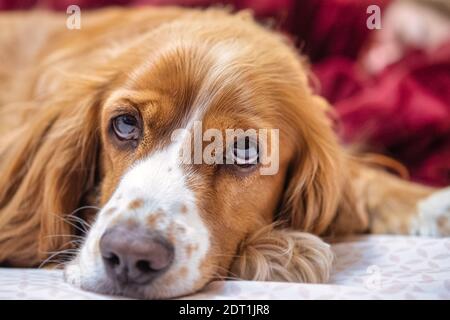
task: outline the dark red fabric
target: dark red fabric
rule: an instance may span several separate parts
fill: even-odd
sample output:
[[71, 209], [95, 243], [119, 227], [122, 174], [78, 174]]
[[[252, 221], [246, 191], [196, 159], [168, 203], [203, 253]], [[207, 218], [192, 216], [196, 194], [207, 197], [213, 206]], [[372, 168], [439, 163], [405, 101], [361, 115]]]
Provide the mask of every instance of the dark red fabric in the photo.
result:
[[320, 92], [334, 105], [340, 118], [340, 134], [345, 142], [369, 145], [372, 151], [383, 152], [397, 159], [408, 166], [415, 180], [436, 185], [449, 185], [450, 178], [450, 43], [431, 53], [413, 52], [375, 77], [365, 74], [358, 66], [358, 58], [371, 38], [373, 31], [366, 29], [366, 6], [376, 4], [384, 9], [390, 0], [234, 0], [226, 1], [204, 0], [13, 0], [0, 0], [0, 9], [7, 10], [37, 7], [64, 10], [71, 4], [77, 4], [83, 9], [102, 7], [109, 4], [134, 6], [139, 5], [164, 5], [205, 6], [222, 3], [229, 4], [238, 9], [251, 8], [260, 19], [270, 18], [278, 28], [289, 33], [298, 46], [300, 51], [308, 55], [313, 63], [313, 69], [321, 84]]
[[323, 94], [333, 103], [342, 122], [341, 135], [346, 142], [360, 142], [372, 146], [373, 150], [384, 152], [400, 160], [408, 166], [416, 180], [437, 185], [445, 185], [449, 183], [450, 175], [450, 42], [429, 55], [422, 52], [413, 52], [399, 62], [387, 68], [377, 77], [367, 78], [352, 60], [344, 58], [330, 58], [314, 66], [315, 73], [321, 81]]

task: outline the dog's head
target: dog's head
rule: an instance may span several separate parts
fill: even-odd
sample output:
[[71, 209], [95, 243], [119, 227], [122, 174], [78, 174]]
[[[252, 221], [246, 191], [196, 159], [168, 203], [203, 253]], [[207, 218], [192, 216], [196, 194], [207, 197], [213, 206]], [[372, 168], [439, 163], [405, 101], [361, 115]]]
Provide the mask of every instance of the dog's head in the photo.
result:
[[282, 37], [238, 16], [202, 13], [195, 20], [187, 19], [170, 23], [142, 36], [101, 63], [91, 75], [75, 81], [61, 100], [72, 104], [61, 109], [61, 102], [46, 111], [53, 124], [33, 133], [42, 137], [40, 148], [33, 157], [46, 165], [40, 174], [44, 188], [36, 192], [47, 207], [41, 209], [41, 249], [55, 248], [65, 243], [48, 235], [66, 233], [71, 227], [46, 211], [70, 213], [94, 194], [99, 195], [93, 204], [100, 208], [83, 240], [77, 255], [66, 267], [65, 274], [68, 281], [90, 290], [149, 298], [163, 298], [184, 295], [198, 290], [213, 279], [227, 276], [243, 242], [249, 235], [279, 220], [285, 222], [284, 226], [319, 233], [327, 228], [336, 209], [341, 185], [341, 153], [326, 114], [326, 104], [309, 90], [306, 66]]

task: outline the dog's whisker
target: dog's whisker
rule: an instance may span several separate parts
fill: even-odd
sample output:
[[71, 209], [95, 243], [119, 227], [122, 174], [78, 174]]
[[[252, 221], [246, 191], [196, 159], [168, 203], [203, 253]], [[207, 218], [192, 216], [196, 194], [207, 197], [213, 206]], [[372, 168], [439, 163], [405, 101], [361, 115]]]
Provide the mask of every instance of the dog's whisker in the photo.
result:
[[77, 253], [78, 251], [78, 249], [74, 248], [69, 248], [71, 249], [66, 249], [58, 251], [47, 251], [41, 253], [48, 254], [70, 254]]
[[66, 218], [75, 222], [80, 223], [81, 226], [87, 230], [88, 230], [93, 227], [86, 221], [79, 217], [75, 216], [67, 216]]
[[86, 238], [85, 237], [76, 235], [66, 234], [51, 234], [53, 235], [48, 235], [43, 237], [44, 239], [49, 238], [65, 237], [76, 238], [81, 240]]
[[[52, 260], [46, 262], [46, 266], [43, 267], [45, 267], [49, 266], [50, 264], [52, 269], [65, 269], [63, 268], [73, 260], [69, 257], [65, 262], [64, 259], [60, 259], [56, 260], [52, 259]], [[55, 265], [52, 265], [53, 264]]]
[[83, 229], [78, 226], [67, 219], [66, 217], [55, 214], [52, 214], [56, 217], [60, 219], [64, 222], [75, 228], [75, 229], [79, 231], [83, 234], [86, 234], [88, 230]]
[[211, 279], [222, 280], [238, 280], [243, 281], [241, 280], [243, 279], [227, 270], [223, 270], [225, 271], [229, 274], [225, 275], [223, 275], [218, 272], [220, 271], [215, 271], [209, 274]]
[[[216, 264], [211, 264], [211, 266], [213, 270], [211, 273], [211, 274], [214, 278], [218, 278], [226, 280], [242, 280], [238, 275], [233, 273], [232, 271], [228, 269], [223, 267]], [[226, 274], [225, 276], [222, 274], [220, 274], [221, 271]]]
[[[66, 254], [68, 253], [73, 255], [79, 252], [75, 249], [66, 249], [64, 250], [63, 250], [55, 252], [43, 261], [41, 263], [38, 267], [39, 269], [46, 265], [49, 262], [54, 258], [59, 255]], [[48, 252], [49, 254], [50, 253], [52, 252]], [[48, 254], [45, 252], [44, 253]]]
[[82, 206], [72, 211], [73, 212], [68, 215], [72, 215], [79, 212], [79, 211], [87, 209], [96, 209], [97, 211], [101, 210], [101, 208], [96, 206], [86, 205], [87, 206]]

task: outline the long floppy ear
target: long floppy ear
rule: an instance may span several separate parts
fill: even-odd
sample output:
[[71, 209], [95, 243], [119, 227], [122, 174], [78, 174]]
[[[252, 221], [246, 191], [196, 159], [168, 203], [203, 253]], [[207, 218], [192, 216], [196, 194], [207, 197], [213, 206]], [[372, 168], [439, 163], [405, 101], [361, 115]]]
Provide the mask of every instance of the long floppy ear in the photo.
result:
[[[406, 233], [412, 218], [418, 214], [416, 208], [418, 201], [431, 194], [434, 190], [399, 178], [384, 171], [382, 167], [399, 168], [385, 157], [353, 156], [351, 152], [339, 144], [337, 136], [332, 127], [327, 112], [331, 110], [324, 99], [312, 94], [301, 101], [305, 107], [297, 109], [297, 116], [290, 115], [297, 122], [292, 125], [299, 128], [299, 141], [296, 154], [291, 165], [279, 220], [288, 222], [288, 227], [299, 231], [310, 232], [318, 235], [330, 237], [360, 232]], [[312, 106], [316, 107], [314, 111], [310, 110]]]
[[298, 136], [295, 155], [291, 162], [282, 204], [279, 220], [288, 222], [290, 229], [320, 234], [326, 231], [336, 214], [347, 177], [345, 165], [345, 154], [338, 142], [337, 137], [333, 130], [328, 113], [330, 109], [325, 100], [318, 96], [309, 95], [300, 100], [301, 105], [296, 107], [296, 112], [291, 115], [291, 126], [296, 128]]
[[35, 266], [52, 252], [68, 247], [74, 230], [72, 226], [63, 216], [70, 214], [81, 205], [82, 198], [94, 187], [96, 176], [96, 166], [99, 147], [98, 128], [99, 118], [98, 109], [99, 94], [97, 88], [89, 87], [93, 84], [86, 83], [82, 85], [74, 85], [70, 91], [66, 91], [64, 96], [46, 102], [46, 106], [37, 105], [29, 110], [34, 114], [27, 119], [6, 138], [0, 149], [0, 224], [0, 264], [19, 266]]

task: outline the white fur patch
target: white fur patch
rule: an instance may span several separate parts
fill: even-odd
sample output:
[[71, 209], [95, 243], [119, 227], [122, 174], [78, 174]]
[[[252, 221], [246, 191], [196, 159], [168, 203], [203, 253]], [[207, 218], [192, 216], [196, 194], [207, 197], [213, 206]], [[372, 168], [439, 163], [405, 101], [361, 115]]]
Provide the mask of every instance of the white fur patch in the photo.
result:
[[436, 237], [441, 236], [450, 236], [450, 187], [436, 192], [427, 198], [418, 203], [418, 209], [419, 213], [417, 218], [413, 220], [411, 233], [416, 235]]
[[[195, 283], [200, 279], [200, 265], [209, 249], [209, 233], [200, 216], [197, 208], [194, 193], [187, 187], [185, 173], [180, 166], [179, 151], [181, 147], [180, 143], [176, 143], [161, 151], [156, 152], [145, 159], [136, 163], [123, 177], [112, 197], [100, 212], [83, 245], [76, 259], [67, 266], [65, 272], [67, 281], [82, 288], [99, 292], [119, 294], [123, 293], [144, 298], [161, 298], [177, 296], [192, 292]], [[105, 230], [117, 224], [125, 223], [134, 222], [140, 226], [159, 233], [173, 242], [175, 250], [174, 262], [166, 272], [147, 286], [139, 288], [138, 292], [132, 292], [128, 289], [113, 288], [112, 283], [107, 277], [103, 265], [99, 249], [99, 241]], [[134, 201], [140, 204], [135, 206], [130, 205]], [[174, 277], [176, 281], [167, 280]]]

